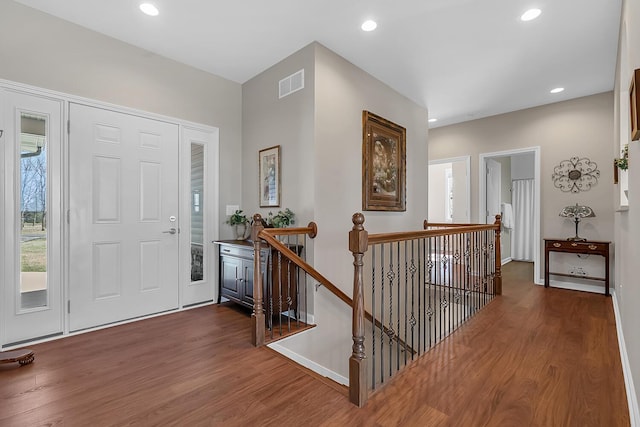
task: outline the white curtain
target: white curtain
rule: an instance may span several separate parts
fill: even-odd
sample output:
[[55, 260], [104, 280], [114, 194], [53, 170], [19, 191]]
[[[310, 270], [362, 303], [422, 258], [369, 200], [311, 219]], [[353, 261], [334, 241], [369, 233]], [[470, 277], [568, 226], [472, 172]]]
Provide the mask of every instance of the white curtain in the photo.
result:
[[513, 229], [512, 230], [512, 259], [522, 261], [533, 261], [534, 255], [533, 233], [534, 229], [534, 179], [512, 180]]

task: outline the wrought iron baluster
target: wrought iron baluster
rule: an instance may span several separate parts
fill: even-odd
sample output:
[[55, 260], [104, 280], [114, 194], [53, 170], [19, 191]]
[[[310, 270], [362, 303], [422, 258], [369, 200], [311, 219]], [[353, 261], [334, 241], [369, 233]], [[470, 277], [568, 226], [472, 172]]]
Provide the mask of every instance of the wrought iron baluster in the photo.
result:
[[396, 333], [395, 337], [396, 345], [396, 359], [397, 370], [401, 369], [400, 368], [400, 342], [401, 330], [400, 328], [401, 322], [400, 318], [401, 314], [401, 301], [400, 297], [401, 279], [401, 258], [400, 243], [399, 240], [396, 247], [397, 253], [396, 276], [397, 280], [396, 283], [397, 291], [396, 306], [397, 304], [396, 327]]
[[[411, 329], [410, 336], [411, 340], [411, 360], [415, 359], [414, 358], [415, 340], [415, 327], [416, 323], [415, 314], [415, 276], [416, 272], [415, 257], [415, 245], [420, 242], [416, 239], [417, 240], [412, 240], [411, 247], [411, 262], [410, 266], [411, 278], [411, 305], [409, 322]], [[408, 345], [408, 343], [405, 339], [405, 345]]]
[[385, 264], [384, 253], [385, 255], [385, 247], [383, 243], [381, 246], [381, 261], [380, 265], [381, 273], [381, 282], [380, 305], [381, 309], [380, 326], [380, 373], [381, 383], [384, 383], [384, 306], [385, 302], [384, 298], [385, 282], [384, 268]]
[[417, 334], [418, 346], [418, 355], [422, 354], [422, 347], [421, 343], [423, 343], [422, 334], [424, 332], [422, 311], [424, 306], [424, 301], [421, 296], [424, 298], [424, 284], [426, 280], [426, 260], [425, 262], [426, 254], [425, 250], [426, 246], [426, 239], [422, 238], [419, 242], [418, 249], [418, 282], [417, 311], [418, 317], [417, 321], [418, 329]]
[[278, 322], [279, 334], [282, 335], [282, 281], [282, 259], [281, 254], [279, 251], [277, 255], [278, 259], [278, 271], [277, 276], [278, 286], [277, 305], [276, 303]]
[[389, 341], [389, 376], [392, 377], [392, 370], [393, 364], [392, 360], [393, 350], [393, 336], [394, 332], [393, 327], [393, 287], [394, 283], [393, 258], [393, 246], [390, 242], [389, 247], [389, 272], [387, 273], [387, 277], [389, 280], [389, 325], [387, 333]]
[[371, 263], [372, 267], [372, 292], [371, 296], [372, 314], [372, 364], [372, 386], [374, 390], [376, 387], [376, 326], [375, 322], [376, 316], [376, 301], [375, 297], [376, 285], [376, 245], [373, 245], [371, 249], [372, 259]]

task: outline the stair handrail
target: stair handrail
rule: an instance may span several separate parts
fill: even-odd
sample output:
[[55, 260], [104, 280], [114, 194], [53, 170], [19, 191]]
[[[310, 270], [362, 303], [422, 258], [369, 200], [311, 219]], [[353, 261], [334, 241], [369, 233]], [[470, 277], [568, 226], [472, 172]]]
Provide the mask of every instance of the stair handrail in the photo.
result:
[[[317, 234], [317, 224], [311, 221], [307, 227], [289, 228], [262, 228], [257, 234], [258, 240], [262, 239], [279, 252], [286, 258], [304, 271], [344, 302], [350, 306], [352, 305], [351, 298], [344, 293], [329, 280], [295, 253], [291, 249], [273, 236], [282, 235], [308, 234], [310, 238], [315, 238]], [[260, 214], [254, 215], [254, 224], [256, 216]]]
[[[262, 240], [278, 251], [283, 256], [308, 274], [329, 291], [349, 306], [353, 308], [353, 300], [313, 267], [304, 261], [298, 254], [294, 253], [291, 249], [274, 237], [280, 235], [287, 235], [308, 234], [310, 238], [315, 238], [317, 234], [317, 224], [311, 221], [307, 227], [289, 228], [263, 228], [260, 214], [254, 215], [254, 226], [256, 223], [260, 227], [256, 234], [257, 239], [253, 239], [255, 244], [256, 240]], [[262, 275], [258, 278], [255, 272], [258, 267], [254, 265], [254, 304], [258, 302], [257, 294], [262, 295], [262, 283], [259, 284], [259, 290], [256, 286], [256, 282], [262, 280]], [[389, 329], [378, 320], [373, 318], [372, 314], [365, 310], [364, 313], [365, 318], [384, 331], [389, 333]], [[396, 336], [394, 340], [407, 351], [414, 353], [413, 349]], [[260, 252], [258, 248], [254, 255], [254, 263]], [[252, 342], [257, 346], [265, 343], [257, 344], [255, 340]], [[262, 298], [260, 298], [260, 304], [262, 305]]]
[[450, 229], [441, 229], [423, 230], [403, 232], [398, 232], [371, 234], [368, 239], [368, 245], [371, 246], [377, 244], [388, 243], [423, 238], [434, 237], [457, 234], [461, 234], [478, 231], [489, 230], [500, 230], [500, 226], [495, 223], [494, 224], [468, 225], [464, 225], [448, 228]]

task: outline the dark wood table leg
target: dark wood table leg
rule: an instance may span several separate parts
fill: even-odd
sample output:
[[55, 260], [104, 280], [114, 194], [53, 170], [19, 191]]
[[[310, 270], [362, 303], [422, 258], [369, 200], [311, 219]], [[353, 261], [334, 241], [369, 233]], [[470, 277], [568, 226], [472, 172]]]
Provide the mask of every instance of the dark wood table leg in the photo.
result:
[[549, 252], [548, 248], [545, 248], [545, 270], [544, 283], [544, 287], [547, 288], [549, 287]]
[[605, 255], [605, 296], [610, 296], [610, 275], [609, 258], [609, 254], [608, 251]]

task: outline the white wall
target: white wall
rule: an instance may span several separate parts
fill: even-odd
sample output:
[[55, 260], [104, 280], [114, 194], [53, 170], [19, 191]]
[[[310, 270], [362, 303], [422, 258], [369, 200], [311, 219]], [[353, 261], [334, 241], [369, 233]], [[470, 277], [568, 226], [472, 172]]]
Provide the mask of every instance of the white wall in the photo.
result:
[[[628, 92], [632, 70], [640, 68], [640, 2], [633, 0], [623, 0], [623, 7], [618, 55], [618, 63], [615, 80], [615, 129], [613, 141], [609, 145], [609, 153], [611, 157], [619, 157], [620, 147], [629, 142], [630, 167], [628, 173], [629, 200], [627, 210], [620, 210], [615, 213], [615, 250], [617, 283], [615, 293], [621, 317], [622, 330], [629, 363], [624, 365], [631, 376], [634, 387], [629, 388], [635, 393], [632, 397], [635, 414], [635, 425], [640, 425], [637, 396], [640, 395], [640, 333], [638, 327], [640, 323], [640, 284], [637, 263], [640, 258], [640, 182], [640, 141], [630, 142], [629, 133], [629, 96]], [[609, 210], [617, 210], [621, 204], [617, 195], [610, 204]]]
[[[218, 127], [220, 131], [220, 157], [226, 160], [220, 163], [220, 217], [222, 222], [226, 219], [224, 208], [225, 204], [239, 204], [242, 178], [241, 149], [241, 85], [132, 46], [12, 1], [0, 0], [0, 78], [79, 96]], [[231, 228], [220, 226], [222, 237], [232, 237]]]

